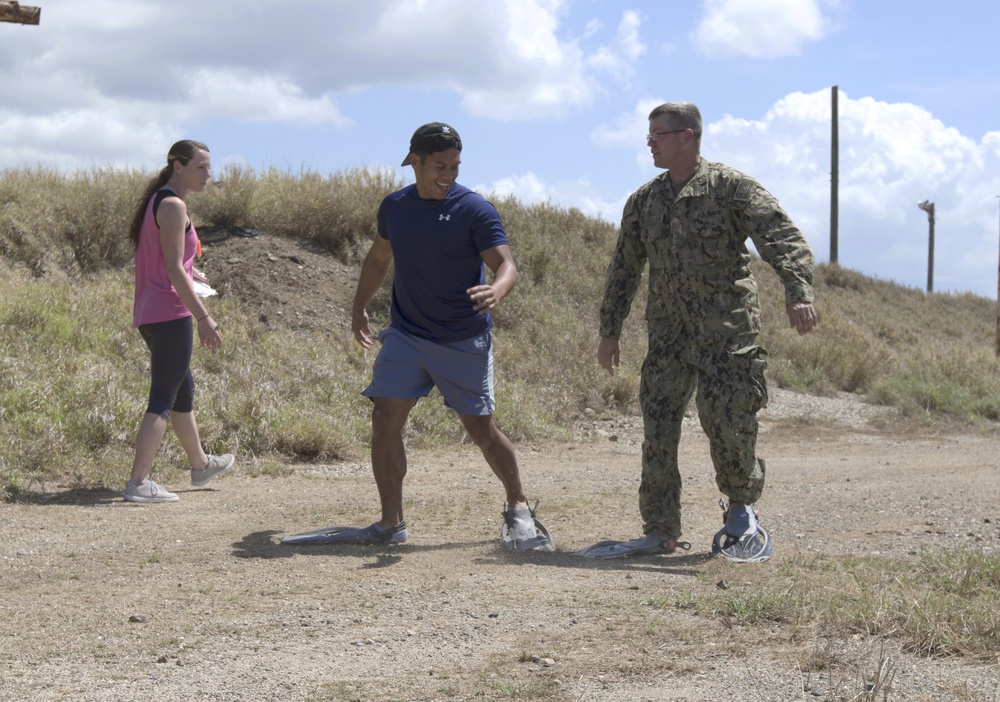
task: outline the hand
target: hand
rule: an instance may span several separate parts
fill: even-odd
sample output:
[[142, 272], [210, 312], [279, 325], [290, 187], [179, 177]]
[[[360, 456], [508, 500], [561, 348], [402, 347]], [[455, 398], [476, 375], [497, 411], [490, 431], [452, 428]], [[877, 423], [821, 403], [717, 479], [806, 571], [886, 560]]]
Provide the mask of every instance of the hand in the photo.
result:
[[614, 376], [616, 368], [620, 366], [620, 353], [621, 347], [619, 338], [607, 337], [601, 337], [597, 352], [598, 364], [607, 371], [609, 375]]
[[211, 316], [207, 316], [197, 321], [200, 342], [202, 346], [212, 349], [216, 349], [222, 346], [222, 337], [218, 326], [214, 321]]
[[208, 278], [200, 271], [196, 268], [192, 267], [192, 279], [203, 283], [208, 284], [209, 282]]
[[791, 327], [796, 329], [799, 335], [804, 335], [812, 331], [818, 325], [818, 316], [812, 304], [808, 303], [795, 303], [786, 307], [786, 312], [788, 316]]
[[480, 285], [467, 289], [466, 291], [474, 305], [474, 311], [479, 312], [494, 309], [499, 302], [496, 292], [491, 285]]
[[373, 343], [369, 323], [369, 317], [365, 308], [359, 311], [355, 311], [352, 315], [352, 332], [356, 340], [363, 348], [368, 349], [372, 347]]

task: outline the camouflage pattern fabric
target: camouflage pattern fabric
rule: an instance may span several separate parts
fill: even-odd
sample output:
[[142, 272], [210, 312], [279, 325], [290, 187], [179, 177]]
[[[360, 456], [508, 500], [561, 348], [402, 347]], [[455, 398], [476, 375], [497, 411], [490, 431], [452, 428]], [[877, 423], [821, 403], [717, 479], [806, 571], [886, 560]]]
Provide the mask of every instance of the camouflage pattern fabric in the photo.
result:
[[760, 314], [756, 282], [750, 270], [751, 257], [745, 242], [751, 238], [761, 258], [774, 268], [785, 288], [786, 305], [813, 301], [812, 280], [813, 254], [804, 237], [772, 195], [750, 177], [721, 164], [704, 161], [692, 179], [675, 195], [667, 171], [639, 188], [626, 202], [617, 246], [607, 272], [604, 298], [600, 310], [600, 337], [619, 337], [647, 260], [649, 264], [649, 293], [645, 318], [668, 320], [675, 328], [687, 330], [698, 347], [718, 349], [729, 345], [732, 337], [760, 332]]
[[685, 409], [696, 388], [696, 404], [701, 425], [708, 438], [718, 487], [731, 501], [752, 504], [759, 499], [764, 485], [765, 463], [754, 454], [758, 427], [756, 413], [768, 402], [765, 378], [766, 352], [761, 346], [748, 345], [718, 352], [698, 352], [693, 350], [688, 335], [674, 335], [657, 320], [649, 320], [649, 349], [642, 368], [640, 395], [644, 421], [644, 436], [639, 504], [645, 533], [660, 532], [678, 538], [681, 534], [681, 478], [678, 462], [678, 449]]
[[709, 438], [718, 487], [730, 501], [752, 504], [758, 500], [764, 485], [765, 465], [755, 454], [758, 410], [766, 404], [766, 351], [754, 343], [760, 328], [760, 306], [746, 241], [751, 238], [762, 258], [776, 271], [785, 288], [786, 305], [813, 300], [812, 282], [813, 254], [806, 240], [771, 194], [750, 177], [721, 164], [704, 161], [692, 179], [676, 195], [666, 172], [638, 189], [626, 203], [616, 249], [608, 269], [600, 316], [600, 336], [618, 337], [647, 262], [649, 266], [649, 294], [646, 310], [650, 346], [641, 372], [640, 399], [645, 420], [640, 507], [646, 533], [657, 531], [677, 538], [681, 535], [680, 480], [677, 453], [685, 407], [697, 387], [696, 402], [703, 430]]

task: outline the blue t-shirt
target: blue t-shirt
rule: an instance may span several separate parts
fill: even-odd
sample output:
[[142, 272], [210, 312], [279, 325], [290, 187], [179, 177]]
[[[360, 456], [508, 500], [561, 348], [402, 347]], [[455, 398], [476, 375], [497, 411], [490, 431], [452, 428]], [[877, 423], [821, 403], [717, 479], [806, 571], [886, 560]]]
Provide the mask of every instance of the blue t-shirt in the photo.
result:
[[476, 193], [455, 182], [444, 200], [428, 200], [420, 198], [415, 185], [408, 186], [385, 197], [379, 207], [377, 218], [378, 234], [389, 241], [393, 252], [394, 266], [391, 318], [394, 327], [418, 337], [438, 342], [459, 341], [475, 337], [492, 327], [492, 319], [488, 312], [475, 312], [466, 289], [485, 283], [485, 268], [480, 252], [509, 243], [495, 206]]

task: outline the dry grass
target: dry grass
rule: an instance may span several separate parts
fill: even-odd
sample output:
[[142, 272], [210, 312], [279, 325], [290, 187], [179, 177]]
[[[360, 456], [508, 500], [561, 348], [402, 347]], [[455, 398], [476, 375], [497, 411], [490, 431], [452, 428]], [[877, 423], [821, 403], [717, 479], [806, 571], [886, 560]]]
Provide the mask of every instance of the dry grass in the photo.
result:
[[[106, 467], [124, 462], [142, 406], [145, 354], [137, 337], [128, 331], [131, 253], [125, 235], [130, 209], [148, 174], [104, 169], [65, 176], [45, 168], [0, 173], [0, 260], [5, 272], [0, 288], [0, 349], [4, 371], [0, 387], [2, 487], [13, 494], [35, 479], [68, 479], [81, 484], [105, 481]], [[771, 351], [770, 380], [780, 386], [823, 394], [849, 392], [904, 409], [916, 423], [969, 422], [989, 432], [1000, 418], [1000, 365], [993, 354], [994, 302], [970, 295], [928, 294], [833, 266], [820, 265], [815, 276], [821, 327], [809, 337], [799, 337], [787, 328], [780, 285], [770, 268], [757, 264], [765, 327], [760, 341]], [[578, 212], [547, 205], [525, 206], [508, 197], [497, 202], [522, 276], [516, 291], [497, 311], [498, 421], [514, 440], [566, 437], [570, 425], [587, 411], [638, 413], [638, 376], [645, 347], [642, 292], [623, 333], [623, 367], [610, 379], [594, 363], [598, 301], [617, 229]], [[203, 388], [202, 425], [209, 445], [225, 436], [248, 453], [315, 460], [362, 453], [367, 440], [367, 405], [355, 393], [368, 369], [357, 349], [298, 331], [277, 339], [233, 298], [221, 302], [231, 343], [221, 353], [196, 356], [196, 370]], [[358, 247], [373, 234], [375, 208], [385, 193], [401, 186], [393, 174], [361, 168], [334, 175], [231, 169], [221, 174], [220, 184], [191, 199], [191, 211], [199, 227], [238, 226], [308, 240], [347, 262], [357, 262]], [[461, 437], [460, 431], [439, 403], [421, 403], [411, 421], [409, 440], [417, 444]], [[373, 314], [385, 316], [389, 298], [382, 294], [373, 306]]]

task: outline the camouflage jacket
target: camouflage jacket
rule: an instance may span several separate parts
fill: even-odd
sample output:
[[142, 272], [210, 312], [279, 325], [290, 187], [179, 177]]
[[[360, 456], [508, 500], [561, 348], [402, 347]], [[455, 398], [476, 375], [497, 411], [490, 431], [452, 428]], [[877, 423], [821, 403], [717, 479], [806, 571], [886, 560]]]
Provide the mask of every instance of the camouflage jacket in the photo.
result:
[[637, 189], [625, 204], [618, 242], [606, 275], [605, 293], [600, 310], [600, 336], [619, 337], [645, 266], [649, 262], [649, 291], [645, 317], [659, 329], [675, 329], [678, 334], [684, 331], [696, 347], [710, 348], [760, 332], [760, 310], [757, 285], [750, 268], [751, 257], [745, 242], [750, 237], [761, 257], [776, 271], [785, 288], [786, 305], [813, 301], [812, 278], [814, 256], [804, 236], [778, 204], [777, 200], [752, 178], [722, 164], [703, 160], [693, 178], [675, 195], [667, 171]]

